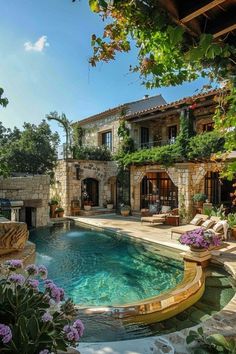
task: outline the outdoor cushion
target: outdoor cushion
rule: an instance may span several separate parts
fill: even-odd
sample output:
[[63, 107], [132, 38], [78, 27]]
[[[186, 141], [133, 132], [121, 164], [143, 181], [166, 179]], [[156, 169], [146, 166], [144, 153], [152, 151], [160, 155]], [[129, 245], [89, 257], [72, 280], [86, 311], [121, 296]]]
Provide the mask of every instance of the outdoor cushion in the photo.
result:
[[212, 227], [215, 223], [215, 221], [210, 219], [209, 219], [205, 221], [201, 224], [201, 228], [202, 227], [206, 229], [208, 229]]
[[222, 231], [224, 225], [224, 221], [220, 221], [218, 222], [214, 225], [212, 229], [216, 232], [218, 232]]
[[202, 217], [196, 215], [190, 222], [191, 225], [196, 225], [196, 226], [200, 225], [202, 221]]
[[156, 213], [157, 211], [157, 204], [150, 204], [149, 207], [149, 212], [152, 213]]
[[161, 208], [161, 213], [166, 213], [170, 211], [172, 209], [170, 208], [172, 207], [168, 206], [163, 205]]

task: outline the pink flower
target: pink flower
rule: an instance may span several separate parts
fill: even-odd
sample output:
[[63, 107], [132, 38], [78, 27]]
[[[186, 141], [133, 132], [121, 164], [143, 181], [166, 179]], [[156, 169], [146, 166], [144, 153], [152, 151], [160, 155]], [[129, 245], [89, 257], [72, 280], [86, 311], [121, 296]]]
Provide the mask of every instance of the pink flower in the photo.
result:
[[79, 336], [82, 337], [83, 335], [84, 330], [84, 326], [81, 320], [77, 319], [79, 320], [77, 320], [73, 323], [73, 327], [77, 329]]

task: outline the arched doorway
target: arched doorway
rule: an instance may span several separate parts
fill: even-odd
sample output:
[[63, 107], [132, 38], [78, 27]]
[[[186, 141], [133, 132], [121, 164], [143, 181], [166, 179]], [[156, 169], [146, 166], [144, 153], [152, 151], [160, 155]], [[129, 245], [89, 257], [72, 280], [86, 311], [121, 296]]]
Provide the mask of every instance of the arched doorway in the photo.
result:
[[158, 210], [163, 205], [169, 206], [172, 208], [178, 208], [178, 187], [176, 187], [166, 172], [148, 172], [143, 178], [141, 183], [141, 187], [140, 204], [141, 208], [148, 208], [152, 205], [156, 205]]
[[99, 206], [99, 182], [95, 179], [91, 178], [87, 178], [82, 181], [81, 189], [82, 203], [83, 206], [85, 200], [91, 202], [91, 205], [94, 206]]

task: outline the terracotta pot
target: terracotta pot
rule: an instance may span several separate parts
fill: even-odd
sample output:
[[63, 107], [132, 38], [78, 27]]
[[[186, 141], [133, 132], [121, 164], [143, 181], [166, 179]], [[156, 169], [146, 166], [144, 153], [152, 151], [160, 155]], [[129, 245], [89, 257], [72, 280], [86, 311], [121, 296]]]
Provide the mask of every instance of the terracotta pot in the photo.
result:
[[231, 230], [232, 234], [232, 238], [236, 239], [236, 227], [232, 228], [232, 232]]
[[58, 219], [59, 218], [64, 216], [64, 211], [59, 212], [57, 214]]
[[90, 206], [92, 205], [84, 205], [84, 210], [89, 211], [90, 211], [92, 207]]
[[126, 217], [129, 216], [130, 212], [130, 210], [121, 210], [121, 215]]
[[193, 256], [201, 258], [204, 257], [209, 256], [210, 254], [209, 250], [204, 248], [200, 248], [192, 246], [190, 246], [190, 252]]
[[54, 204], [50, 205], [50, 216], [51, 218], [55, 218], [56, 216], [56, 215], [55, 211], [58, 206], [57, 204]]

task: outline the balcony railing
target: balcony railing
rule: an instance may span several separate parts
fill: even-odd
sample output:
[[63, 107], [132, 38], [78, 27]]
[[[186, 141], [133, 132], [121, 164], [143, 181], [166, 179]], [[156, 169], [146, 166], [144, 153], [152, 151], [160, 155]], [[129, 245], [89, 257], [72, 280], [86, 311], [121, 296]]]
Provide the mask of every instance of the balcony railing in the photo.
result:
[[167, 140], [162, 140], [147, 142], [139, 144], [137, 147], [138, 150], [144, 149], [148, 149], [156, 147], [160, 147], [162, 146], [174, 144], [176, 142], [176, 138], [172, 138]]

